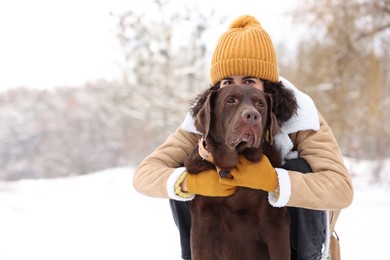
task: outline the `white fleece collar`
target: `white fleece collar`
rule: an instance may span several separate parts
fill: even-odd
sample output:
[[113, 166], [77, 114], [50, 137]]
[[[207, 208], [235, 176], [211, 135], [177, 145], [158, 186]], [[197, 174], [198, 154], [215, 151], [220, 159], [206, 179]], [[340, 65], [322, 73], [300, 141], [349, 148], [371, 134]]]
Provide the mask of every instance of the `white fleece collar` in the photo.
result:
[[281, 126], [281, 131], [284, 133], [289, 134], [304, 130], [313, 130], [318, 131], [320, 127], [319, 122], [319, 118], [317, 109], [312, 99], [306, 94], [300, 91], [290, 82], [284, 78], [280, 76], [279, 78], [282, 82], [285, 87], [293, 91], [297, 101], [298, 106], [297, 113], [295, 114], [287, 121]]
[[195, 120], [192, 116], [191, 113], [187, 113], [185, 118], [182, 124], [181, 123], [181, 128], [187, 131], [193, 133], [202, 135], [201, 134], [201, 133], [196, 130], [195, 125]]

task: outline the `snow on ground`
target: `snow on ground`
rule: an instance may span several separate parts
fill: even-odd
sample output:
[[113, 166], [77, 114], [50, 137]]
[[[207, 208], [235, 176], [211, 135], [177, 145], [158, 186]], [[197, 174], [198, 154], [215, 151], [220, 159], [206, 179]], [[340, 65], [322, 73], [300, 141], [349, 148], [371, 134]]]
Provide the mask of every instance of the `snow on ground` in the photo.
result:
[[23, 180], [7, 184], [0, 193], [0, 259], [11, 260], [37, 259], [42, 260], [85, 260], [90, 259], [101, 260], [158, 259], [179, 259], [179, 244], [178, 235], [170, 214], [168, 201], [163, 199], [156, 199], [143, 196], [137, 193], [132, 187], [132, 169], [126, 168], [120, 168], [83, 176], [47, 180]]
[[[161, 259], [180, 259], [179, 237], [171, 216], [168, 200], [150, 198], [137, 193], [132, 186], [133, 168], [117, 168], [88, 175], [55, 179], [25, 180], [7, 183], [0, 183], [0, 259], [11, 260], [37, 259], [42, 260], [79, 260], [92, 259], [96, 260]], [[341, 240], [341, 248], [343, 260], [356, 259], [390, 259], [390, 251], [387, 247], [390, 240], [390, 191], [384, 187], [360, 185], [361, 178], [355, 177], [356, 187], [354, 203], [342, 212], [336, 227]]]

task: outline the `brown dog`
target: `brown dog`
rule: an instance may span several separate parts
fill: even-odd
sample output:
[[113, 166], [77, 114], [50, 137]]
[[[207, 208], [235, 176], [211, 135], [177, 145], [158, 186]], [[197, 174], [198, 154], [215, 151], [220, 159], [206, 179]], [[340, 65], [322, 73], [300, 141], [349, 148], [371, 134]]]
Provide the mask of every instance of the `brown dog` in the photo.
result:
[[[267, 192], [240, 187], [235, 194], [229, 197], [207, 197], [198, 195], [189, 203], [192, 221], [191, 234], [191, 248], [193, 260], [209, 260], [222, 259], [227, 260], [248, 259], [255, 259], [290, 260], [290, 225], [288, 213], [286, 208], [274, 208], [269, 204]], [[203, 159], [196, 148], [185, 162], [188, 173], [195, 174], [204, 170], [217, 168], [221, 177], [225, 177], [234, 168], [238, 161], [239, 155], [244, 155], [249, 161], [259, 161], [264, 153], [270, 160], [274, 167], [280, 167], [281, 162], [278, 153], [272, 146], [272, 139], [279, 129], [277, 120], [272, 111], [272, 97], [251, 86], [239, 85], [231, 85], [212, 91], [206, 91], [198, 100], [192, 113], [196, 116], [195, 125], [198, 131], [203, 134], [206, 147], [213, 157], [214, 164]]]

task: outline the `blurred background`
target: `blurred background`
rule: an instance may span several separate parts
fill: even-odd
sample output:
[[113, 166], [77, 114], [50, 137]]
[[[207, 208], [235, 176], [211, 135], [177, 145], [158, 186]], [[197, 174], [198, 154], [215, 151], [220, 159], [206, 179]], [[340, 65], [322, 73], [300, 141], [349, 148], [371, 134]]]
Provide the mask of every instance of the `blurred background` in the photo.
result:
[[280, 73], [313, 98], [319, 110], [332, 128], [344, 155], [346, 164], [351, 173], [355, 192], [353, 205], [342, 212], [336, 227], [341, 243], [342, 259], [390, 259], [388, 247], [390, 236], [388, 221], [390, 212], [390, 0], [243, 0], [237, 1], [215, 0], [71, 0], [63, 1], [41, 0], [14, 0], [0, 2], [0, 259], [14, 260], [37, 259], [92, 259], [99, 260], [116, 259], [176, 259], [180, 256], [179, 237], [167, 200], [147, 197], [136, 192], [131, 186], [134, 170], [141, 160], [166, 139], [182, 122], [194, 98], [209, 86], [209, 68], [211, 55], [218, 38], [240, 14], [254, 15], [270, 35], [277, 51]]
[[0, 2], [0, 181], [57, 177], [86, 174], [109, 168], [135, 166], [180, 125], [194, 97], [209, 86], [209, 69], [210, 57], [219, 36], [238, 15], [253, 14], [269, 33], [277, 50], [280, 73], [313, 98], [319, 110], [332, 128], [344, 155], [355, 160], [367, 159], [374, 162], [369, 181], [390, 183], [390, 174], [382, 170], [385, 161], [390, 155], [390, 0], [382, 0], [270, 1], [240, 1], [240, 5], [224, 1], [147, 0], [140, 2], [119, 0], [105, 1], [75, 1], [14, 0]]

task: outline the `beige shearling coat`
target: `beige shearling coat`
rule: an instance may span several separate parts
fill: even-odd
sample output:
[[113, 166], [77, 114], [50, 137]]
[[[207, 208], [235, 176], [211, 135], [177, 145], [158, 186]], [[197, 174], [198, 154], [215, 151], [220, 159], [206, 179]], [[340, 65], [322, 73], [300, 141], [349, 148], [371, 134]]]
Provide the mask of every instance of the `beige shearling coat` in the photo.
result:
[[[350, 175], [344, 164], [342, 154], [330, 128], [324, 119], [318, 112], [312, 100], [305, 94], [296, 89], [290, 82], [281, 78], [285, 86], [293, 90], [299, 106], [297, 115], [281, 126], [281, 132], [275, 138], [275, 144], [279, 149], [283, 158], [290, 159], [299, 156], [306, 160], [312, 168], [312, 173], [303, 174], [298, 172], [275, 168], [278, 174], [280, 189], [280, 196], [276, 197], [273, 193], [269, 193], [269, 202], [276, 207], [289, 206], [328, 211], [329, 229], [329, 235], [333, 232], [337, 218], [341, 209], [348, 207], [352, 203], [353, 195], [353, 189]], [[161, 145], [152, 153], [145, 158], [136, 170], [133, 180], [133, 185], [137, 191], [148, 196], [181, 200], [187, 200], [176, 195], [174, 191], [174, 184], [184, 170], [183, 163], [186, 157], [192, 152], [200, 137], [193, 125], [193, 118], [188, 114], [182, 125]], [[332, 259], [339, 259], [333, 255]]]

